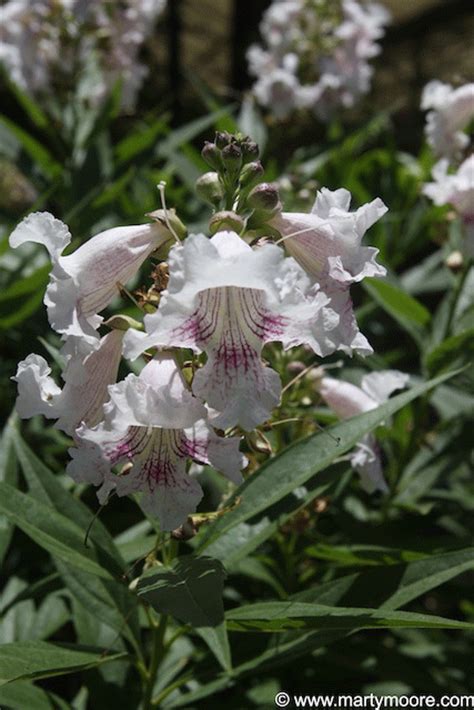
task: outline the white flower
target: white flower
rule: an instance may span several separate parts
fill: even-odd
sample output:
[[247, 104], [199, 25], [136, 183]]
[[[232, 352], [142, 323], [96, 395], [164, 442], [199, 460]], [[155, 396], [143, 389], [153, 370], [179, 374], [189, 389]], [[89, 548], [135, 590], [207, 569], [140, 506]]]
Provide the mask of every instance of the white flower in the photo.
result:
[[338, 329], [333, 334], [333, 338], [339, 338], [339, 348], [349, 353], [354, 350], [362, 354], [371, 353], [372, 349], [363, 335], [359, 332], [353, 312], [349, 289], [351, 284], [361, 281], [364, 277], [383, 277], [386, 273], [386, 269], [375, 261], [378, 249], [362, 246], [361, 242], [365, 232], [388, 210], [379, 197], [353, 212], [349, 211], [351, 195], [345, 188], [334, 191], [323, 188], [318, 194], [311, 213], [279, 213], [269, 223], [283, 235], [285, 247], [322, 291], [331, 298], [330, 306], [340, 317]]
[[454, 157], [468, 145], [469, 141], [468, 135], [464, 131], [474, 118], [474, 83], [466, 84], [455, 89], [450, 85], [435, 80], [428, 83], [423, 90], [421, 105], [422, 109], [426, 110], [431, 109], [427, 114], [425, 131], [428, 142], [438, 157], [444, 156], [448, 158]]
[[45, 359], [39, 355], [31, 354], [23, 361], [19, 363], [16, 376], [12, 378], [18, 385], [18, 394], [16, 408], [21, 418], [28, 418], [40, 414], [48, 418], [58, 419], [55, 426], [72, 436], [82, 422], [92, 427], [101, 420], [103, 404], [108, 399], [108, 386], [115, 382], [121, 357], [124, 331], [114, 330], [101, 339], [96, 349], [83, 342], [82, 357], [71, 356], [63, 377], [65, 383], [61, 391], [50, 375], [51, 370]]
[[[326, 402], [339, 418], [346, 419], [374, 409], [387, 400], [392, 392], [407, 386], [409, 379], [407, 374], [396, 371], [389, 370], [370, 373], [362, 378], [360, 388], [348, 382], [334, 379], [329, 377], [323, 377], [318, 386], [319, 391]], [[383, 475], [379, 450], [374, 436], [370, 434], [365, 436], [351, 455], [351, 463], [360, 475], [363, 488], [370, 493], [377, 490], [388, 493], [388, 488]]]
[[260, 29], [265, 48], [255, 45], [251, 46], [247, 55], [250, 73], [258, 78], [252, 90], [258, 102], [269, 109], [276, 119], [286, 118], [293, 110], [300, 108], [311, 109], [321, 120], [328, 120], [339, 106], [352, 106], [357, 98], [369, 90], [372, 71], [369, 61], [381, 51], [376, 41], [383, 36], [385, 26], [389, 20], [389, 14], [381, 5], [370, 3], [362, 4], [353, 0], [329, 0], [321, 2], [302, 0], [274, 0], [263, 16]]
[[[105, 502], [113, 489], [120, 496], [141, 492], [141, 505], [145, 511], [158, 517], [163, 530], [174, 530], [194, 511], [202, 496], [202, 491], [198, 482], [186, 472], [187, 459], [214, 466], [236, 484], [241, 483], [240, 469], [246, 465], [246, 459], [238, 452], [239, 439], [218, 437], [206, 423], [206, 409], [188, 390], [172, 356], [161, 353], [146, 365], [138, 377], [131, 374], [123, 381], [109, 388], [110, 400], [105, 406], [104, 421], [94, 428], [83, 426], [78, 431], [76, 448], [69, 450], [72, 458], [67, 470], [75, 480], [101, 485], [98, 495], [101, 502]], [[121, 474], [114, 474], [111, 469], [120, 464], [129, 464]]]
[[107, 230], [91, 238], [68, 256], [60, 256], [71, 240], [71, 234], [65, 224], [48, 213], [32, 213], [18, 225], [10, 237], [10, 245], [15, 248], [26, 242], [36, 242], [44, 245], [50, 254], [53, 266], [44, 301], [47, 307], [49, 321], [53, 329], [64, 336], [75, 336], [97, 338], [96, 331], [102, 321], [98, 313], [104, 309], [119, 292], [119, 285], [124, 284], [134, 275], [148, 256], [172, 237], [170, 232], [159, 223], [120, 227]]
[[7, 0], [0, 9], [0, 61], [5, 67], [13, 80], [29, 93], [40, 99], [49, 94], [61, 95], [62, 91], [76, 89], [77, 78], [91, 67], [95, 68], [93, 85], [89, 94], [82, 96], [89, 103], [101, 103], [118, 79], [122, 85], [122, 108], [133, 109], [138, 91], [147, 73], [146, 67], [139, 62], [139, 53], [144, 42], [152, 33], [157, 18], [164, 9], [167, 0], [125, 0], [113, 3], [108, 0], [17, 0]]
[[423, 191], [437, 205], [451, 204], [462, 219], [465, 227], [465, 234], [464, 251], [469, 256], [474, 256], [474, 153], [464, 161], [456, 172], [452, 174], [448, 173], [448, 159], [441, 159], [434, 167], [432, 171], [434, 182], [425, 185]]
[[126, 357], [135, 357], [146, 348], [154, 346], [179, 346], [207, 353], [207, 364], [194, 376], [193, 391], [213, 408], [211, 423], [222, 429], [239, 424], [248, 431], [267, 419], [280, 398], [280, 379], [276, 373], [261, 362], [261, 349], [266, 342], [279, 341], [288, 347], [307, 342], [319, 355], [333, 350], [327, 343], [327, 332], [337, 324], [337, 315], [324, 309], [328, 301], [324, 294], [317, 292], [305, 299], [302, 292], [297, 294], [286, 287], [289, 280], [307, 280], [303, 272], [293, 260], [285, 259], [283, 250], [271, 243], [254, 250], [233, 232], [220, 232], [210, 240], [203, 235], [191, 235], [183, 244], [172, 248], [169, 258], [170, 278], [168, 290], [163, 293], [158, 311], [154, 314], [145, 316], [146, 335], [129, 331], [124, 342]]

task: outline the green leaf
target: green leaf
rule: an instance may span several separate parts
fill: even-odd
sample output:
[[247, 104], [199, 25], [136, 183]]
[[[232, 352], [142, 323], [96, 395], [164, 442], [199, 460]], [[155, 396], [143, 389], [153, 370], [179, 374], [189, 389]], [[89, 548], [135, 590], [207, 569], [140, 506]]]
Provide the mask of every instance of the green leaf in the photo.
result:
[[414, 338], [418, 344], [423, 337], [424, 330], [430, 322], [431, 318], [430, 312], [418, 301], [412, 296], [393, 284], [386, 281], [368, 278], [364, 282], [364, 288], [375, 301]]
[[224, 626], [223, 589], [225, 574], [222, 564], [217, 560], [207, 557], [195, 557], [188, 555], [175, 560], [171, 567], [153, 568], [140, 579], [137, 590], [139, 596], [151, 604], [159, 614], [169, 614], [184, 623], [192, 626], [202, 636], [225, 669], [231, 666], [229, 644]]
[[52, 700], [43, 689], [35, 686], [31, 683], [24, 681], [16, 681], [0, 687], [0, 701], [1, 707], [11, 708], [14, 710], [22, 710], [29, 708], [36, 710], [56, 710]]
[[[245, 481], [228, 502], [229, 507], [236, 506], [211, 525], [197, 539], [197, 550], [216, 558], [229, 565], [239, 558], [242, 547], [247, 554], [274, 531], [275, 525], [284, 522], [277, 507], [271, 508], [288, 495], [292, 500], [290, 508], [294, 511], [305, 504], [307, 491], [302, 489], [311, 478], [328, 467], [336, 459], [352, 448], [362, 437], [405, 405], [457, 373], [456, 371], [417, 386], [393, 398], [376, 409], [339, 423], [290, 446], [280, 454], [263, 465], [260, 470]], [[323, 482], [331, 474], [325, 471], [322, 475]], [[286, 507], [285, 516], [290, 513]]]
[[[34, 498], [47, 505], [51, 505], [57, 512], [65, 515], [82, 528], [83, 537], [94, 519], [92, 512], [79, 500], [71, 495], [61, 484], [57, 476], [43, 464], [28, 446], [16, 430], [13, 437], [18, 458], [30, 492]], [[88, 537], [110, 557], [110, 564], [118, 576], [123, 572], [125, 565], [111, 535], [101, 521], [97, 519], [93, 522]]]
[[20, 528], [34, 541], [53, 555], [82, 570], [110, 580], [110, 575], [103, 563], [110, 567], [110, 561], [100, 549], [87, 549], [84, 544], [84, 532], [73, 521], [37, 500], [30, 495], [25, 494], [5, 483], [0, 483], [0, 511], [7, 516], [9, 520]]
[[175, 559], [171, 567], [161, 566], [150, 570], [140, 579], [137, 590], [139, 595], [152, 605], [158, 613], [169, 614], [183, 622], [194, 627], [218, 626], [223, 620], [224, 616], [222, 596], [225, 573], [222, 564], [218, 561], [208, 557], [195, 558], [191, 554]]
[[[56, 564], [67, 587], [79, 602], [118, 633], [129, 639], [134, 646], [138, 643], [140, 635], [138, 623], [136, 598], [121, 581], [114, 579], [100, 579], [96, 576], [79, 569], [64, 558], [57, 558]], [[65, 514], [83, 528], [83, 536], [93, 520], [93, 516], [90, 510], [63, 488], [58, 478], [36, 457], [17, 432], [14, 445], [32, 496], [43, 503], [53, 506], [57, 511]], [[109, 560], [109, 568], [116, 578], [121, 578], [125, 564], [112, 538], [105, 527], [99, 520], [94, 520], [88, 536]]]
[[436, 374], [454, 366], [460, 366], [474, 360], [474, 327], [463, 331], [456, 335], [449, 337], [427, 354], [425, 362], [427, 368], [430, 374]]
[[[375, 606], [380, 605], [380, 609], [394, 610], [410, 602], [423, 594], [463, 573], [474, 569], [474, 547], [462, 550], [433, 555], [425, 559], [398, 565], [392, 565], [387, 568], [379, 567], [342, 577], [333, 581], [317, 585], [312, 588], [292, 596], [289, 601], [323, 604], [331, 606], [346, 602], [352, 604]], [[347, 635], [346, 631], [330, 631], [306, 632], [269, 648], [259, 655], [233, 668], [232, 679], [241, 679], [249, 676], [254, 677], [257, 670], [261, 672], [267, 669], [273, 672], [276, 668], [300, 657], [306, 656], [317, 649], [342, 639]], [[170, 707], [192, 707], [193, 703], [199, 699], [213, 695], [228, 686], [231, 679], [227, 677], [222, 677], [203, 685], [194, 691], [182, 695], [179, 699], [172, 703]]]
[[41, 143], [19, 126], [5, 116], [0, 115], [0, 122], [8, 131], [21, 145], [25, 151], [37, 165], [44, 175], [49, 178], [53, 178], [60, 174], [62, 170], [60, 164], [55, 161], [52, 155]]
[[287, 630], [336, 629], [348, 631], [373, 628], [433, 628], [474, 629], [474, 623], [463, 622], [424, 614], [375, 609], [335, 607], [323, 605], [289, 601], [287, 602], [265, 602], [246, 605], [227, 612], [226, 616], [228, 628], [232, 630], [241, 631], [255, 630], [269, 632], [279, 632]]
[[[17, 482], [17, 461], [13, 443], [13, 437], [14, 427], [17, 419], [16, 414], [12, 414], [3, 431], [0, 443], [0, 481], [15, 486]], [[7, 518], [0, 517], [0, 565], [9, 546], [13, 530], [11, 523]]]
[[0, 686], [17, 680], [45, 678], [77, 671], [98, 666], [105, 663], [126, 657], [126, 654], [112, 654], [108, 655], [101, 649], [92, 649], [75, 646], [69, 646], [39, 641], [13, 643], [0, 646]]

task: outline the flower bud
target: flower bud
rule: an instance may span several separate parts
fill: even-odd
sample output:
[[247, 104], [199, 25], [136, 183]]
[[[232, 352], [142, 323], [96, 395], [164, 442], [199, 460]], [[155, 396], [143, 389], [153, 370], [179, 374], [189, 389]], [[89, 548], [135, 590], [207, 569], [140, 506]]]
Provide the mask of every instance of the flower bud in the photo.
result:
[[214, 206], [218, 206], [221, 201], [224, 197], [224, 192], [217, 172], [207, 172], [196, 181], [196, 191], [199, 196], [200, 197]]
[[219, 131], [221, 132], [216, 132], [215, 137], [215, 145], [220, 149], [222, 149], [231, 143], [232, 137], [227, 131]]
[[201, 154], [203, 158], [209, 166], [217, 170], [222, 167], [222, 162], [221, 155], [220, 151], [215, 144], [210, 142], [206, 141], [202, 150]]
[[274, 210], [279, 204], [279, 195], [278, 190], [275, 185], [268, 183], [261, 183], [253, 188], [249, 194], [247, 200], [248, 206], [254, 209], [262, 210], [270, 212]]
[[245, 225], [244, 219], [234, 212], [230, 211], [220, 211], [213, 215], [209, 223], [209, 229], [212, 235], [216, 234], [217, 232], [230, 230], [239, 233], [241, 232]]
[[223, 148], [221, 153], [223, 161], [227, 171], [232, 174], [237, 174], [240, 170], [242, 163], [242, 153], [241, 149], [237, 143], [231, 143], [224, 148]]
[[256, 161], [245, 164], [242, 169], [240, 177], [240, 183], [242, 187], [250, 187], [254, 183], [258, 181], [263, 174], [264, 170], [262, 165], [260, 161]]
[[257, 159], [259, 155], [259, 149], [258, 144], [248, 138], [241, 142], [241, 147], [243, 159], [243, 163], [246, 164]]
[[142, 323], [130, 317], [123, 314], [116, 314], [104, 322], [104, 324], [111, 329], [125, 331], [131, 328], [142, 331], [145, 329]]
[[170, 226], [179, 239], [184, 239], [187, 235], [187, 228], [177, 215], [174, 208], [170, 208], [166, 210], [160, 209], [145, 214], [161, 224], [166, 227]]

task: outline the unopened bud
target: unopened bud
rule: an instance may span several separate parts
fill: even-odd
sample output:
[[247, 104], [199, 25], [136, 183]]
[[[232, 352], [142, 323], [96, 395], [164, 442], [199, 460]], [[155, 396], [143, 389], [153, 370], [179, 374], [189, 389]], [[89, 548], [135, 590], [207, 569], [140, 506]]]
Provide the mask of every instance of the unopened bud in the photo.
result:
[[227, 131], [220, 131], [215, 133], [215, 144], [218, 148], [222, 149], [231, 143], [232, 137]]
[[233, 231], [240, 233], [245, 225], [245, 220], [233, 211], [220, 211], [213, 215], [209, 223], [209, 229], [212, 235], [213, 235], [220, 231]]
[[264, 170], [262, 165], [260, 161], [256, 161], [245, 164], [242, 169], [240, 177], [240, 183], [242, 187], [249, 187], [253, 184], [257, 182], [263, 174]]
[[463, 266], [464, 262], [462, 253], [459, 251], [454, 251], [449, 254], [446, 260], [446, 265], [451, 271], [456, 272], [460, 270]]
[[211, 167], [217, 170], [222, 167], [222, 162], [221, 155], [220, 151], [217, 146], [213, 143], [206, 141], [202, 150], [201, 154], [206, 163]]
[[224, 197], [224, 192], [217, 172], [208, 172], [201, 176], [196, 182], [196, 191], [199, 196], [206, 201], [215, 206], [219, 205], [219, 204]]
[[235, 174], [239, 172], [242, 164], [242, 152], [240, 147], [235, 143], [231, 143], [223, 148], [221, 153], [223, 161], [227, 171], [232, 174]]
[[243, 159], [243, 163], [246, 164], [257, 159], [259, 155], [259, 148], [257, 144], [253, 141], [247, 138], [241, 143], [241, 147]]
[[172, 229], [179, 239], [184, 239], [187, 235], [187, 228], [177, 215], [174, 208], [170, 208], [165, 211], [164, 209], [159, 209], [152, 212], [146, 213], [146, 216], [150, 217], [165, 227], [171, 227]]
[[279, 204], [279, 195], [277, 187], [275, 185], [268, 183], [261, 183], [253, 188], [249, 194], [247, 200], [248, 206], [254, 209], [262, 210], [270, 212], [274, 210]]
[[111, 329], [118, 330], [126, 331], [130, 328], [143, 331], [144, 328], [142, 323], [128, 316], [122, 314], [118, 314], [113, 316], [104, 322], [104, 324]]

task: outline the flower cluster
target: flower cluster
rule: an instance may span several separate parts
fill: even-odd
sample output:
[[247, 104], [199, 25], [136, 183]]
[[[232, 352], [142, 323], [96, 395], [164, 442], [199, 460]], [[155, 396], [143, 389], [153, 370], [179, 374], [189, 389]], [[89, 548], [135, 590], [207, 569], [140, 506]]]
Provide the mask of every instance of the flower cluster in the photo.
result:
[[[350, 286], [368, 276], [382, 277], [386, 271], [376, 260], [377, 250], [361, 244], [365, 231], [385, 213], [386, 207], [379, 199], [350, 212], [350, 195], [345, 189], [319, 191], [311, 214], [284, 212], [275, 185], [260, 182], [262, 170], [256, 144], [247, 138], [221, 133], [203, 149], [203, 158], [215, 169], [199, 178], [197, 190], [215, 206], [209, 233], [185, 235], [185, 228], [169, 209], [152, 213], [154, 223], [110, 229], [91, 238], [70, 254], [62, 254], [72, 240], [67, 226], [47, 213], [35, 213], [22, 220], [9, 239], [14, 248], [28, 241], [44, 244], [51, 256], [52, 270], [45, 298], [49, 322], [64, 342], [60, 355], [64, 359], [63, 388], [58, 387], [44, 358], [32, 354], [17, 366], [18, 410], [22, 418], [40, 414], [57, 420], [55, 425], [73, 438], [69, 471], [75, 480], [100, 485], [99, 498], [104, 503], [111, 494], [141, 493], [142, 508], [158, 517], [163, 529], [175, 529], [196, 507], [203, 492], [187, 469], [187, 461], [211, 464], [236, 484], [247, 461], [239, 451], [240, 436], [267, 421], [281, 400], [280, 375], [262, 360], [262, 350], [267, 343], [280, 343], [285, 350], [303, 344], [321, 358], [339, 349], [348, 354], [373, 352], [367, 340], [358, 328], [351, 303]], [[164, 262], [155, 270], [156, 284], [145, 296], [144, 324], [116, 314], [104, 322], [102, 314], [149, 257]], [[131, 361], [141, 357], [135, 372], [116, 382], [122, 356]], [[381, 387], [386, 394], [401, 384]], [[103, 336], [98, 331], [105, 326], [111, 330]], [[373, 401], [382, 399], [380, 387]]]
[[422, 109], [428, 110], [425, 129], [427, 140], [436, 157], [440, 158], [433, 168], [432, 173], [433, 181], [424, 186], [424, 193], [437, 205], [451, 205], [462, 220], [465, 230], [465, 235], [463, 251], [468, 258], [474, 256], [474, 155], [470, 149], [470, 141], [467, 130], [474, 119], [474, 83], [466, 84], [455, 89], [451, 86], [437, 81], [432, 81], [424, 88], [421, 105]]
[[14, 82], [32, 95], [40, 97], [55, 87], [57, 94], [70, 87], [78, 74], [86, 69], [93, 75], [94, 79], [87, 88], [88, 99], [94, 103], [100, 103], [117, 80], [122, 81], [122, 106], [127, 110], [133, 107], [137, 93], [147, 73], [145, 66], [139, 62], [138, 57], [141, 46], [152, 31], [156, 20], [163, 10], [167, 0], [128, 0], [116, 3], [105, 0], [8, 0], [0, 9], [0, 63], [4, 64]]
[[311, 109], [320, 120], [327, 120], [339, 106], [351, 107], [359, 97], [369, 90], [373, 71], [369, 61], [381, 51], [376, 41], [382, 37], [389, 18], [387, 11], [380, 4], [359, 2], [355, 0], [274, 0], [264, 16], [260, 26], [264, 46], [252, 45], [248, 51], [249, 71], [258, 79], [253, 87], [253, 93], [258, 103], [270, 110], [277, 120], [283, 119], [296, 109]]

